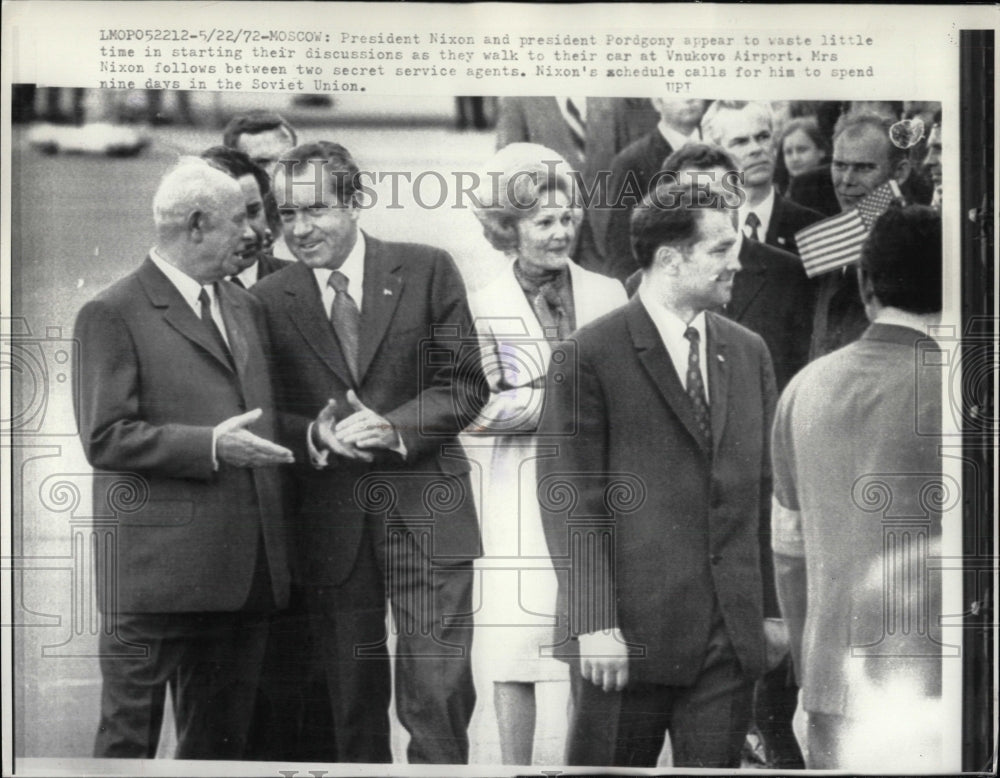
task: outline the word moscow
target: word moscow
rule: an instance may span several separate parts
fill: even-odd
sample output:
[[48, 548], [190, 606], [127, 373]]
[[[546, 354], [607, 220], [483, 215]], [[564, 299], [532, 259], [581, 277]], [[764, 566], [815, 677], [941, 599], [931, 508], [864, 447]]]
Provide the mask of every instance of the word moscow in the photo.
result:
[[[380, 192], [372, 187], [390, 181], [388, 209], [401, 209], [405, 207], [400, 200], [400, 180], [405, 181], [410, 187], [413, 202], [420, 208], [431, 209], [446, 207], [457, 209], [491, 207], [481, 199], [489, 191], [488, 202], [499, 203], [502, 171], [451, 171], [452, 182], [445, 174], [431, 170], [414, 173], [410, 171], [325, 171], [321, 160], [309, 160], [313, 166], [313, 181], [303, 181], [298, 160], [281, 160], [277, 163], [283, 170], [283, 185], [276, 188], [275, 194], [279, 209], [292, 207], [294, 192], [312, 186], [315, 192], [312, 208], [327, 208], [334, 204], [324, 202], [323, 175], [327, 174], [334, 180], [339, 192], [346, 183], [352, 184], [345, 190], [356, 193], [353, 205], [361, 209], [376, 207]], [[609, 186], [611, 170], [599, 171], [589, 185], [577, 171], [567, 170], [575, 180], [579, 206], [588, 209], [630, 209], [643, 200], [646, 189], [631, 170], [614, 193]], [[743, 172], [728, 171], [717, 179], [713, 171], [686, 171], [684, 180], [692, 181], [699, 195], [695, 207], [739, 209], [746, 200]], [[549, 203], [523, 197], [524, 190], [522, 179], [530, 179], [533, 184], [540, 174], [526, 170], [507, 178], [505, 185], [506, 202], [530, 212], [539, 206], [552, 207]], [[654, 174], [648, 186], [654, 205], [661, 208], [679, 207], [673, 200], [668, 186], [661, 189], [658, 184], [679, 183], [682, 179], [677, 171], [662, 170]], [[565, 163], [560, 160], [544, 161], [548, 176], [554, 176]], [[544, 199], [558, 196], [554, 187], [540, 195]], [[489, 190], [484, 185], [484, 179], [490, 182]]]

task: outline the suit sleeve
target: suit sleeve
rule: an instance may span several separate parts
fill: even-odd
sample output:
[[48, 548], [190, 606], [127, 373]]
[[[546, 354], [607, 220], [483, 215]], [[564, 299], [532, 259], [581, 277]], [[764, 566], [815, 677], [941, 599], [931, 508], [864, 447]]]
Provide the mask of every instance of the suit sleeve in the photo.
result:
[[526, 142], [530, 140], [522, 103], [517, 97], [500, 97], [498, 103], [496, 134], [496, 148], [499, 150], [512, 143], [519, 142]]
[[212, 427], [177, 424], [153, 425], [143, 419], [138, 354], [127, 324], [112, 307], [98, 301], [90, 301], [78, 314], [74, 335], [80, 346], [80, 360], [77, 366], [80, 390], [75, 405], [82, 445], [88, 462], [97, 469], [143, 472], [163, 477], [207, 479], [213, 478], [212, 443]]
[[786, 364], [783, 369], [787, 374], [783, 376], [783, 386], [801, 369], [808, 363], [816, 301], [816, 290], [803, 270], [799, 269], [787, 292], [790, 303], [789, 319], [786, 323], [787, 336], [790, 340]]
[[[538, 448], [555, 451], [555, 456], [540, 457], [537, 464], [538, 492], [544, 531], [550, 555], [557, 569], [563, 571], [559, 578], [559, 601], [572, 636], [617, 628], [613, 525], [606, 501], [608, 463], [607, 448], [609, 441], [606, 401], [598, 378], [581, 359], [576, 361], [576, 351], [567, 343], [555, 348], [550, 364], [545, 404], [539, 429]], [[594, 522], [596, 517], [606, 517], [609, 521], [604, 529]], [[574, 519], [582, 520], [576, 527]]]
[[763, 403], [761, 454], [762, 470], [760, 492], [759, 517], [759, 530], [761, 569], [763, 586], [763, 608], [765, 617], [780, 617], [780, 613], [775, 586], [775, 578], [773, 556], [771, 545], [771, 499], [773, 479], [772, 475], [770, 441], [777, 395], [775, 374], [770, 354], [762, 339], [760, 343], [761, 363], [761, 392]]
[[442, 435], [457, 435], [477, 417], [486, 402], [489, 392], [479, 357], [479, 342], [473, 325], [464, 284], [453, 260], [444, 252], [435, 252], [430, 290], [431, 320], [428, 324], [429, 340], [421, 357], [423, 368], [419, 395], [384, 415], [398, 432], [406, 449], [406, 457], [409, 462], [438, 450]]

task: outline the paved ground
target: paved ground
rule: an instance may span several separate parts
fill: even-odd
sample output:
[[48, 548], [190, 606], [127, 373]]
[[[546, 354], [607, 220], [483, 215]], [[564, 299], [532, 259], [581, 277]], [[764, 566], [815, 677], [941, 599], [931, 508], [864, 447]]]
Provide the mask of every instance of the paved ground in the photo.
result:
[[[74, 530], [90, 526], [90, 472], [75, 438], [66, 358], [74, 315], [84, 301], [138, 264], [152, 242], [150, 202], [159, 175], [182, 153], [195, 153], [219, 140], [215, 131], [156, 130], [152, 147], [140, 158], [112, 160], [85, 156], [46, 156], [26, 146], [23, 129], [13, 132], [13, 290], [16, 316], [23, 317], [14, 366], [25, 392], [13, 398], [23, 423], [13, 453], [15, 508], [14, 566], [22, 569], [13, 619], [17, 625], [15, 751], [21, 757], [82, 758], [90, 753], [98, 707], [99, 673], [95, 654], [97, 621], [89, 588], [93, 573], [80, 560], [91, 559], [85, 549], [74, 552]], [[494, 139], [487, 133], [458, 133], [442, 126], [396, 127], [384, 123], [333, 128], [305, 127], [302, 140], [334, 137], [352, 150], [365, 169], [427, 174], [421, 196], [425, 203], [437, 200], [439, 173], [453, 191], [454, 171], [476, 170], [491, 154]], [[442, 208], [415, 208], [411, 189], [400, 186], [399, 209], [376, 208], [362, 215], [362, 225], [381, 237], [431, 243], [451, 250], [472, 289], [499, 269], [504, 261], [482, 241], [477, 222], [465, 208], [453, 208], [454, 194]], [[565, 707], [565, 684], [549, 684], [542, 694], [536, 763], [559, 762]], [[499, 763], [491, 689], [477, 665], [479, 701], [472, 729], [474, 763]], [[403, 755], [404, 734], [396, 733], [396, 754]]]

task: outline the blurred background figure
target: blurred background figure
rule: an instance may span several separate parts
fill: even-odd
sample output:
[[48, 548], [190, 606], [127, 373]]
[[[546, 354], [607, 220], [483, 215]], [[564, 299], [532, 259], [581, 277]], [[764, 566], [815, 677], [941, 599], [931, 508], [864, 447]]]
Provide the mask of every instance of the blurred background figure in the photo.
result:
[[478, 641], [485, 646], [494, 678], [494, 698], [503, 764], [529, 765], [532, 761], [536, 720], [535, 684], [568, 680], [567, 668], [549, 654], [554, 637], [557, 582], [550, 563], [539, 566], [535, 560], [549, 560], [535, 489], [536, 429], [544, 400], [546, 374], [553, 344], [566, 339], [575, 329], [627, 302], [621, 283], [576, 265], [569, 257], [581, 215], [576, 199], [576, 188], [567, 163], [554, 151], [536, 144], [516, 143], [505, 146], [487, 163], [486, 172], [498, 177], [496, 186], [487, 174], [476, 213], [488, 242], [508, 257], [507, 269], [469, 299], [483, 347], [483, 364], [491, 392], [489, 401], [469, 430], [492, 435], [493, 448], [481, 513], [485, 558], [521, 558], [520, 570], [484, 570], [482, 607], [477, 616]]
[[923, 160], [923, 168], [933, 183], [934, 189], [931, 205], [940, 211], [942, 206], [942, 167], [941, 160], [942, 150], [941, 127], [941, 114], [939, 110], [933, 120], [926, 143], [926, 155]]
[[[603, 98], [559, 96], [555, 97], [503, 97], [499, 99], [497, 123], [497, 150], [513, 142], [533, 142], [555, 150], [581, 177], [581, 185], [590, 193], [601, 180], [599, 173], [608, 170], [614, 156], [631, 142], [654, 129], [659, 119], [649, 100], [644, 98]], [[609, 270], [609, 259], [603, 250], [611, 209], [604, 207], [585, 207], [585, 217], [579, 228], [572, 258], [583, 267], [607, 275], [617, 275]]]
[[830, 149], [829, 137], [823, 134], [816, 117], [800, 117], [791, 119], [784, 126], [778, 138], [778, 147], [779, 151], [775, 175], [775, 184], [781, 192], [787, 191], [790, 180], [807, 171], [829, 163]]
[[254, 242], [246, 248], [243, 266], [238, 273], [230, 275], [227, 279], [246, 289], [254, 285], [258, 280], [290, 263], [273, 257], [272, 250], [274, 235], [268, 224], [265, 203], [266, 199], [273, 197], [269, 178], [262, 168], [253, 163], [246, 154], [224, 146], [214, 146], [202, 153], [201, 157], [237, 180], [244, 194], [249, 222], [254, 235]]
[[[187, 90], [172, 90], [146, 89], [145, 94], [146, 98], [147, 120], [150, 125], [156, 126], [178, 122], [187, 125], [193, 126], [197, 123], [191, 109], [190, 94]], [[165, 93], [172, 94], [176, 113], [172, 116], [163, 110], [163, 100]]]
[[455, 98], [456, 108], [456, 128], [460, 130], [472, 129], [477, 130], [488, 129], [494, 125], [496, 118], [497, 97], [469, 96], [459, 96]]
[[862, 251], [858, 284], [869, 326], [860, 339], [810, 364], [785, 390], [778, 405], [772, 441], [774, 480], [772, 540], [779, 597], [808, 720], [806, 747], [808, 769], [848, 769], [866, 772], [900, 768], [900, 759], [910, 760], [906, 769], [936, 770], [940, 765], [940, 727], [927, 726], [939, 710], [941, 690], [940, 577], [928, 571], [928, 563], [941, 535], [941, 509], [958, 498], [942, 474], [940, 427], [942, 410], [940, 351], [928, 334], [939, 321], [942, 304], [942, 238], [940, 214], [926, 206], [890, 207], [875, 223]]
[[[227, 124], [223, 132], [223, 145], [246, 154], [254, 164], [262, 168], [272, 181], [279, 160], [297, 144], [297, 132], [279, 113], [259, 110], [237, 114]], [[282, 224], [273, 190], [269, 189], [264, 201], [268, 226], [273, 236], [272, 255], [280, 260], [293, 261], [294, 257], [285, 242]]]
[[680, 101], [654, 98], [653, 103], [660, 116], [660, 122], [647, 133], [627, 146], [615, 156], [611, 163], [611, 176], [608, 190], [611, 206], [603, 247], [605, 258], [605, 274], [623, 281], [639, 268], [632, 254], [630, 231], [631, 212], [649, 192], [663, 161], [674, 152], [692, 141], [698, 141], [701, 137], [700, 122], [710, 101], [693, 99]]

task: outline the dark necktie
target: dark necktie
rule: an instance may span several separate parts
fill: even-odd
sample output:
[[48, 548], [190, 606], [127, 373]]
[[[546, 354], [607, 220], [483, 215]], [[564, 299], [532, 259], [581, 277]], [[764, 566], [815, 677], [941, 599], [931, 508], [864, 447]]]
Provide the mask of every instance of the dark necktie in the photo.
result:
[[328, 283], [335, 291], [335, 296], [331, 306], [330, 318], [352, 376], [356, 383], [358, 378], [358, 353], [360, 314], [357, 304], [348, 292], [349, 279], [342, 273], [334, 270], [329, 277]]
[[692, 402], [696, 420], [704, 442], [710, 451], [712, 447], [711, 422], [705, 388], [700, 368], [699, 346], [700, 336], [698, 330], [692, 327], [688, 327], [683, 336], [690, 341], [690, 345], [686, 381], [686, 390]]
[[[229, 348], [223, 336], [212, 315], [211, 304], [211, 299], [205, 287], [202, 287], [198, 297], [201, 308], [201, 319], [208, 330], [212, 338], [221, 349], [223, 353], [226, 357], [230, 366], [235, 370], [235, 365]], [[213, 284], [213, 290], [216, 291], [215, 287]]]
[[246, 287], [242, 281], [239, 276], [233, 275], [229, 279], [232, 283], [241, 288], [246, 290]]
[[758, 216], [754, 212], [750, 212], [747, 216], [745, 223], [750, 230], [749, 237], [756, 241], [760, 241], [759, 232], [759, 228], [761, 224]]
[[566, 104], [568, 119], [567, 123], [570, 129], [573, 140], [575, 145], [582, 155], [585, 151], [586, 143], [586, 122], [572, 98], [566, 98]]

